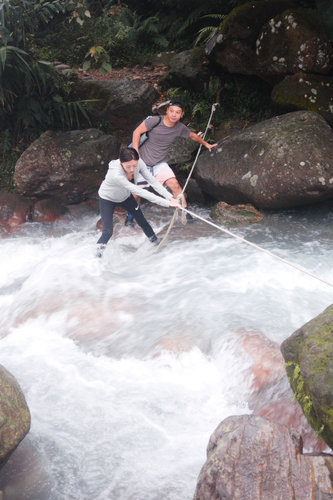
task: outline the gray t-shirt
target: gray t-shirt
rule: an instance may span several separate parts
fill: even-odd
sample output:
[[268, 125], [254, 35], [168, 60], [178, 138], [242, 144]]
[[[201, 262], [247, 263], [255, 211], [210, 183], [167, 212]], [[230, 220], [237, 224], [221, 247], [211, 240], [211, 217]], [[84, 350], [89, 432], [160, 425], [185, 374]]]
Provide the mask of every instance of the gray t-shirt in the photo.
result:
[[177, 137], [189, 138], [191, 132], [189, 128], [181, 122], [177, 122], [173, 127], [169, 127], [164, 124], [163, 117], [159, 124], [152, 129], [153, 126], [158, 122], [159, 118], [158, 116], [153, 116], [147, 118], [144, 122], [149, 132], [149, 138], [140, 148], [139, 152], [141, 157], [147, 166], [153, 166], [162, 162], [166, 162], [169, 150], [171, 145]]

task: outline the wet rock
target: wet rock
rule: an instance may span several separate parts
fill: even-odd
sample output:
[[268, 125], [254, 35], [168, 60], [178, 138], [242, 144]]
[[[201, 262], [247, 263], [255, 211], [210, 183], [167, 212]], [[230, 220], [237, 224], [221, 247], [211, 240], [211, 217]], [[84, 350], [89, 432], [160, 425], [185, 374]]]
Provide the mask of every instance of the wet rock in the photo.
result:
[[302, 441], [298, 433], [284, 426], [273, 423], [261, 417], [251, 415], [231, 416], [221, 422], [210, 438], [207, 450], [207, 460], [200, 472], [195, 493], [194, 500], [237, 500], [252, 499], [261, 500], [284, 499], [307, 500], [311, 498], [330, 499], [333, 484], [330, 472], [333, 465], [333, 456], [307, 456], [302, 454]]
[[223, 224], [231, 225], [235, 225], [235, 226], [259, 222], [264, 219], [264, 215], [256, 209], [256, 208], [249, 204], [230, 205], [224, 202], [218, 202], [211, 210], [210, 215], [212, 219], [217, 221]]
[[319, 114], [305, 111], [298, 111], [269, 119], [245, 129], [220, 142], [211, 152], [205, 152], [199, 156], [196, 168], [196, 178], [203, 191], [217, 200], [231, 204], [250, 203], [257, 208], [278, 209], [310, 204], [332, 198], [333, 194], [333, 165], [331, 160], [333, 155], [333, 131]]
[[28, 200], [27, 200], [16, 194], [3, 191], [0, 191], [0, 232], [3, 234], [14, 232], [19, 227], [30, 219], [31, 207], [32, 203]]
[[17, 162], [14, 175], [14, 181], [16, 192], [23, 196], [39, 198], [56, 197], [67, 203], [78, 203], [88, 198], [93, 194], [96, 195], [98, 188], [105, 175], [109, 161], [118, 157], [118, 142], [116, 138], [110, 135], [106, 135], [95, 129], [85, 129], [66, 132], [48, 131], [30, 145], [28, 149], [23, 153]]
[[286, 364], [286, 368], [291, 387], [310, 425], [329, 446], [333, 449], [333, 394], [332, 390], [333, 384], [333, 306], [330, 306], [321, 314], [303, 326], [282, 343], [281, 350]]
[[250, 409], [254, 415], [258, 415], [278, 424], [287, 426], [296, 430], [301, 435], [304, 447], [307, 452], [316, 453], [325, 451], [330, 452], [329, 448], [325, 442], [318, 436], [308, 423], [299, 404], [295, 400], [287, 378], [283, 358], [278, 344], [272, 341], [260, 332], [243, 329], [239, 329], [235, 333], [240, 340], [240, 344], [250, 359], [251, 363], [248, 374], [251, 379], [250, 392], [248, 403]]
[[333, 78], [330, 76], [324, 76], [309, 74], [298, 73], [298, 74], [286, 76], [281, 82], [274, 86], [272, 93], [272, 101], [280, 105], [289, 108], [303, 109], [316, 112], [323, 116], [328, 123], [333, 124]]
[[101, 122], [107, 122], [108, 128], [111, 132], [117, 132], [122, 137], [126, 137], [133, 130], [133, 125], [152, 113], [152, 104], [156, 101], [159, 94], [155, 88], [149, 83], [138, 79], [125, 79], [121, 80], [79, 80], [76, 90], [76, 98], [96, 100], [96, 102], [87, 103], [87, 108], [92, 125], [96, 126]]
[[4, 464], [15, 449], [30, 429], [30, 412], [20, 387], [14, 376], [9, 373], [1, 364], [0, 367], [0, 453], [0, 467]]
[[44, 223], [45, 222], [54, 222], [63, 216], [69, 210], [63, 205], [62, 201], [55, 198], [40, 200], [35, 203], [32, 209], [31, 216], [31, 221], [34, 222]]

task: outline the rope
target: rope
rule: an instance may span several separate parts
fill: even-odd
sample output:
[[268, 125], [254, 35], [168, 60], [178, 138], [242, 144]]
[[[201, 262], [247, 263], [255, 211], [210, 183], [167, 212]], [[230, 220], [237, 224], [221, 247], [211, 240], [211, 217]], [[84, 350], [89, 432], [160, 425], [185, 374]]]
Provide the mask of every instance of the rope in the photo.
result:
[[[161, 240], [155, 250], [154, 253], [158, 251], [166, 239], [177, 217], [178, 213], [178, 209], [175, 209], [173, 215], [166, 233]], [[181, 195], [184, 193], [189, 181], [201, 151], [202, 144], [200, 144], [194, 161], [183, 188], [181, 192]], [[219, 103], [214, 103], [211, 108], [210, 116], [204, 133], [202, 137], [204, 140], [206, 135], [209, 128], [212, 117], [215, 111], [219, 105]], [[184, 209], [184, 203], [183, 196], [181, 196], [181, 201], [182, 209]], [[186, 225], [186, 218], [182, 218], [182, 223]]]
[[204, 218], [198, 215], [183, 207], [182, 206], [182, 211], [188, 213], [194, 217], [227, 234], [249, 245], [286, 264], [322, 282], [331, 287], [333, 287], [333, 284], [325, 280], [310, 272], [306, 269], [300, 266], [280, 257], [273, 253], [243, 238], [220, 226], [211, 222]]

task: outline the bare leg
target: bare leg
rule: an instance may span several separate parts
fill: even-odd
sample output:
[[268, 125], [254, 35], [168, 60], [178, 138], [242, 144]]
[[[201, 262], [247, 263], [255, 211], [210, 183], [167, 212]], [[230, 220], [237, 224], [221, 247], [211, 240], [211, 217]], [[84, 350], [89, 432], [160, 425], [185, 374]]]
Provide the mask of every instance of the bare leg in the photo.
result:
[[[173, 195], [175, 198], [180, 194], [182, 193], [182, 189], [176, 178], [174, 177], [175, 178], [168, 179], [165, 183], [167, 187], [171, 190]], [[184, 204], [185, 208], [187, 206], [185, 196], [184, 199]]]

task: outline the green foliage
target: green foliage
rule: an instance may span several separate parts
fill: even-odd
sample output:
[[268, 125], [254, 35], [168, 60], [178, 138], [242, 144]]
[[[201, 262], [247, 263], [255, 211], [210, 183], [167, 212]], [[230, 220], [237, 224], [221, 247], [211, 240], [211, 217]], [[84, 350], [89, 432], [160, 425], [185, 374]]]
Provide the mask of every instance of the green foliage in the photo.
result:
[[90, 48], [89, 52], [86, 55], [86, 59], [83, 64], [82, 68], [85, 72], [91, 68], [97, 68], [101, 74], [104, 74], [112, 71], [112, 67], [110, 63], [110, 57], [102, 46], [95, 46]]
[[219, 14], [212, 14], [204, 16], [203, 15], [202, 19], [208, 18], [214, 20], [219, 23], [215, 26], [206, 26], [200, 29], [196, 38], [194, 42], [194, 46], [196, 46], [200, 44], [206, 44], [210, 40], [220, 31], [221, 25], [224, 19], [225, 19], [225, 15]]
[[58, 73], [51, 64], [35, 60], [26, 52], [16, 47], [10, 46], [0, 47], [0, 130], [9, 129], [16, 138], [22, 134], [28, 135], [35, 130], [44, 130], [48, 128], [70, 128], [74, 125], [79, 125], [79, 114], [87, 115], [81, 102], [70, 102], [71, 84], [65, 77]]

